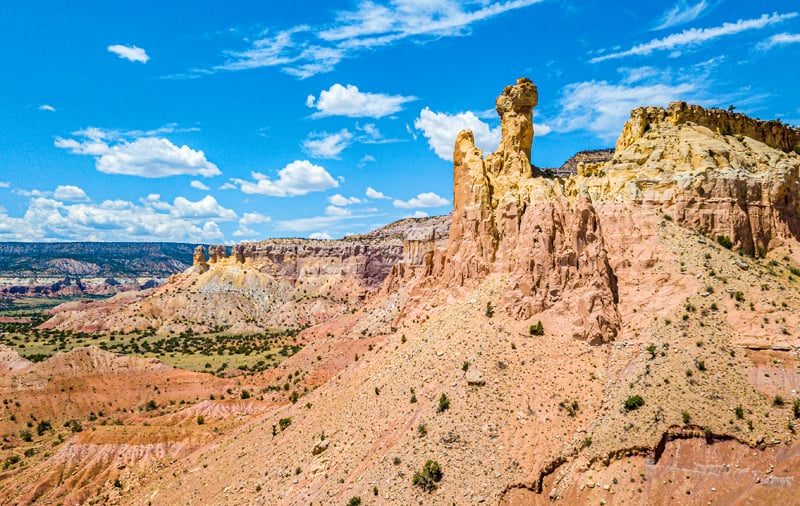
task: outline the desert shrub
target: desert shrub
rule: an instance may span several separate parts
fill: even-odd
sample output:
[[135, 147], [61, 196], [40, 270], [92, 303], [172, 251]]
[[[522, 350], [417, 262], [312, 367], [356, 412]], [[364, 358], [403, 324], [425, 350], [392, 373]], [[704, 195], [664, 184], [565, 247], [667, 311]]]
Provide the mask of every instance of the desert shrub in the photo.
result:
[[290, 394], [289, 399], [294, 405], [296, 403], [299, 398], [300, 394], [298, 393], [300, 392], [294, 391]]
[[412, 481], [413, 485], [418, 486], [427, 492], [431, 492], [437, 488], [437, 483], [441, 481], [443, 473], [439, 464], [433, 460], [428, 460], [421, 471], [415, 471]]
[[636, 394], [636, 395], [631, 396], [625, 401], [624, 406], [627, 411], [635, 410], [644, 405], [644, 400], [640, 395]]
[[24, 442], [32, 442], [32, 435], [30, 431], [26, 430], [21, 433], [21, 437]]
[[43, 420], [38, 423], [37, 428], [37, 433], [40, 437], [41, 436], [47, 431], [52, 429], [52, 424], [48, 421]]
[[448, 409], [449, 409], [450, 403], [449, 398], [445, 395], [447, 394], [442, 393], [439, 399], [439, 403], [437, 408], [437, 412], [442, 412]]
[[485, 316], [489, 318], [493, 317], [494, 313], [494, 309], [491, 303], [492, 302], [487, 302], [485, 313]]
[[575, 417], [579, 409], [579, 405], [577, 400], [573, 400], [571, 403], [569, 400], [564, 400], [559, 403], [559, 409], [565, 409], [570, 417]]
[[419, 437], [424, 437], [428, 434], [427, 427], [425, 424], [419, 424], [417, 428], [417, 433]]
[[716, 239], [718, 244], [727, 249], [732, 249], [733, 244], [731, 239], [727, 236], [723, 235], [718, 235]]
[[199, 425], [203, 425], [205, 422], [204, 416], [202, 415], [198, 415], [196, 422]]
[[646, 351], [651, 354], [650, 358], [653, 359], [655, 358], [656, 354], [656, 348], [655, 344], [651, 344], [646, 347]]
[[741, 405], [737, 405], [735, 409], [735, 414], [738, 420], [739, 419], [743, 419], [744, 417], [744, 411], [742, 406]]
[[361, 498], [358, 496], [354, 496], [348, 501], [347, 506], [360, 506], [361, 504]]
[[530, 335], [538, 336], [542, 336], [544, 335], [544, 331], [543, 326], [541, 321], [538, 321], [537, 324], [533, 325], [530, 326], [529, 331]]
[[794, 418], [800, 418], [800, 399], [795, 399], [793, 400], [792, 409]]
[[285, 430], [291, 423], [291, 418], [287, 417], [288, 418], [281, 418], [278, 423], [281, 431]]
[[780, 407], [784, 406], [785, 402], [784, 398], [780, 395], [779, 394], [774, 396], [773, 403], [774, 405]]
[[683, 423], [686, 424], [688, 424], [689, 423], [691, 418], [689, 413], [685, 410], [684, 409], [681, 413]]
[[249, 390], [242, 390], [240, 394], [241, 399], [249, 399], [251, 396]]

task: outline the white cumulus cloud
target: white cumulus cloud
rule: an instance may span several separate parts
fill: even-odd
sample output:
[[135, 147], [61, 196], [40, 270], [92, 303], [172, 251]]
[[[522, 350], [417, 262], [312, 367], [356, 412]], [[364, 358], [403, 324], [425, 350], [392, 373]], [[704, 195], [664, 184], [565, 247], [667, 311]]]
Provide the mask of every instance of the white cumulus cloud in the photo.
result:
[[191, 187], [199, 190], [206, 191], [210, 190], [210, 188], [199, 180], [194, 180], [189, 183]]
[[12, 217], [0, 210], [0, 241], [166, 241], [203, 242], [223, 239], [223, 233], [214, 220], [220, 217], [183, 217], [177, 212], [175, 206], [161, 201], [159, 195], [150, 195], [138, 205], [125, 200], [107, 200], [100, 203], [71, 203], [40, 196], [32, 197], [22, 217]]
[[249, 213], [245, 212], [240, 220], [239, 219], [239, 224], [247, 226], [257, 224], [262, 224], [271, 222], [271, 217], [255, 212]]
[[215, 218], [223, 220], [236, 220], [237, 214], [233, 210], [225, 208], [219, 204], [213, 196], [209, 195], [198, 201], [192, 201], [180, 196], [174, 199], [171, 211], [173, 215], [178, 217], [200, 219]]
[[307, 160], [298, 160], [288, 164], [282, 169], [278, 171], [278, 179], [273, 180], [263, 174], [256, 172], [251, 174], [255, 182], [236, 178], [230, 180], [245, 194], [258, 194], [278, 197], [297, 196], [338, 187], [338, 182], [322, 167], [314, 164]]
[[116, 45], [109, 45], [107, 48], [108, 51], [118, 55], [121, 58], [134, 62], [146, 63], [150, 59], [145, 50], [136, 46]]
[[500, 126], [492, 128], [471, 111], [451, 115], [446, 113], [434, 112], [427, 107], [421, 111], [419, 116], [414, 122], [414, 127], [421, 132], [427, 140], [430, 147], [443, 160], [451, 161], [456, 137], [461, 130], [472, 130], [475, 140], [475, 144], [485, 152], [493, 151], [499, 144], [501, 137], [501, 130]]
[[321, 91], [318, 99], [311, 95], [307, 97], [306, 106], [318, 109], [311, 117], [335, 116], [379, 118], [393, 114], [402, 110], [403, 104], [417, 99], [412, 96], [390, 95], [378, 93], [361, 92], [356, 86], [351, 84], [343, 85], [336, 83], [331, 86], [329, 90]]
[[392, 198], [385, 195], [385, 194], [379, 191], [374, 189], [371, 187], [367, 187], [365, 193], [365, 194], [368, 198], [375, 199], [389, 199]]
[[327, 199], [330, 204], [341, 207], [354, 204], [358, 204], [362, 202], [362, 200], [356, 197], [345, 197], [340, 194], [334, 194]]
[[71, 185], [61, 185], [56, 188], [53, 195], [54, 199], [61, 201], [72, 202], [84, 202], [90, 200], [84, 190], [79, 187]]
[[178, 175], [197, 175], [208, 177], [222, 174], [215, 164], [207, 160], [202, 150], [195, 150], [185, 145], [178, 147], [165, 138], [143, 138], [111, 146], [108, 152], [103, 154], [97, 161], [96, 168], [101, 172], [112, 174], [134, 175], [149, 178], [157, 178]]
[[440, 207], [450, 204], [449, 200], [442, 197], [433, 192], [427, 192], [425, 193], [421, 193], [416, 197], [406, 201], [396, 199], [393, 203], [394, 207], [405, 209], [425, 208], [434, 207]]
[[74, 154], [95, 156], [95, 169], [104, 173], [138, 176], [148, 178], [158, 178], [179, 175], [191, 175], [209, 177], [221, 174], [219, 168], [213, 163], [207, 160], [202, 150], [195, 150], [185, 145], [178, 147], [167, 139], [154, 137], [141, 137], [130, 140], [125, 134], [94, 128], [88, 128], [73, 133], [77, 138], [66, 138], [57, 137], [54, 143], [56, 147], [69, 150]]

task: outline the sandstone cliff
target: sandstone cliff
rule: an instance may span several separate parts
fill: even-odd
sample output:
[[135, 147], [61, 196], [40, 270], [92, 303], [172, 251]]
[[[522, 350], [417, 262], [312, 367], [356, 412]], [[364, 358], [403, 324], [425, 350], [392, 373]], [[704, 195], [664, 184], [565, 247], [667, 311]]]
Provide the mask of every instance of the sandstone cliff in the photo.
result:
[[750, 255], [762, 255], [780, 245], [784, 239], [800, 237], [798, 178], [800, 156], [791, 150], [800, 138], [800, 131], [773, 121], [767, 122], [720, 110], [707, 110], [675, 101], [666, 109], [651, 107], [634, 109], [618, 140], [615, 155], [610, 161], [593, 169], [592, 177], [576, 178], [566, 184], [568, 193], [588, 192], [595, 202], [629, 202], [648, 208], [658, 208], [682, 224], [714, 238], [721, 235], [731, 238], [734, 248]]
[[[181, 274], [172, 276], [168, 283], [157, 289], [97, 302], [61, 305], [52, 311], [52, 318], [42, 327], [78, 331], [128, 331], [152, 327], [161, 333], [191, 331], [204, 332], [222, 328], [237, 332], [255, 331], [275, 327], [285, 328], [312, 325], [351, 311], [363, 304], [367, 296], [379, 288], [393, 266], [402, 260], [404, 255], [423, 256], [432, 249], [437, 238], [447, 233], [448, 217], [437, 217], [429, 219], [408, 220], [363, 236], [356, 236], [336, 241], [280, 239], [238, 244], [229, 249], [221, 245], [209, 246], [207, 255], [204, 246], [196, 246], [193, 255], [193, 266]], [[408, 245], [404, 254], [404, 241]]]
[[[529, 79], [521, 78], [515, 85], [506, 87], [496, 101], [496, 109], [501, 118], [502, 138], [497, 150], [484, 158], [470, 131], [461, 132], [454, 143], [454, 207], [447, 246], [436, 250], [429, 260], [413, 259], [431, 264], [425, 273], [430, 279], [422, 280], [434, 290], [475, 286], [491, 275], [504, 275], [505, 289], [497, 308], [521, 320], [526, 320], [549, 308], [574, 315], [572, 323], [574, 336], [597, 343], [612, 339], [618, 332], [620, 323], [616, 308], [617, 294], [616, 278], [609, 264], [600, 224], [588, 193], [570, 201], [556, 186], [553, 180], [533, 176], [530, 160], [534, 132], [531, 115], [538, 98], [537, 89]], [[408, 268], [400, 265], [393, 274], [398, 278], [407, 277]], [[396, 289], [399, 285], [394, 278], [387, 283]]]

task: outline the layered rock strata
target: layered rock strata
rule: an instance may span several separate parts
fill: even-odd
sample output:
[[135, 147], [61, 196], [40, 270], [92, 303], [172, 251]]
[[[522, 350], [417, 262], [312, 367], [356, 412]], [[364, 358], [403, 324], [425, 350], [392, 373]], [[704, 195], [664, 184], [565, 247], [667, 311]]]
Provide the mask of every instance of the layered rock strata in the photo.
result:
[[520, 78], [514, 86], [508, 86], [496, 100], [496, 108], [502, 122], [502, 138], [497, 150], [484, 158], [481, 150], [475, 146], [472, 131], [461, 131], [454, 143], [454, 208], [447, 246], [433, 254], [431, 276], [446, 287], [474, 286], [490, 275], [507, 275], [507, 286], [500, 308], [522, 320], [555, 306], [574, 315], [574, 336], [593, 342], [602, 342], [613, 338], [618, 333], [620, 322], [615, 306], [617, 299], [615, 276], [609, 264], [599, 221], [588, 193], [571, 200], [553, 188], [553, 181], [533, 176], [530, 160], [533, 137], [532, 109], [537, 103], [537, 89], [529, 79]]

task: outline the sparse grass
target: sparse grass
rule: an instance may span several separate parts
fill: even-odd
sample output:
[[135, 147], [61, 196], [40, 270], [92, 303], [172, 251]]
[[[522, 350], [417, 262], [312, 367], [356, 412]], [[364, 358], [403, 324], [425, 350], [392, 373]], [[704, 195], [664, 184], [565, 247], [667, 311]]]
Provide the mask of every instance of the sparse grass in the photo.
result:
[[778, 394], [773, 399], [773, 405], [777, 407], [782, 407], [786, 404], [785, 403], [784, 397]]
[[543, 336], [544, 334], [544, 329], [541, 321], [537, 321], [536, 325], [531, 325], [529, 329], [529, 331], [530, 335], [537, 336]]
[[737, 419], [743, 419], [744, 417], [744, 411], [742, 406], [741, 405], [737, 405], [734, 411]]
[[688, 411], [684, 410], [681, 413], [682, 420], [684, 424], [688, 424], [690, 422], [691, 418], [691, 417]]

